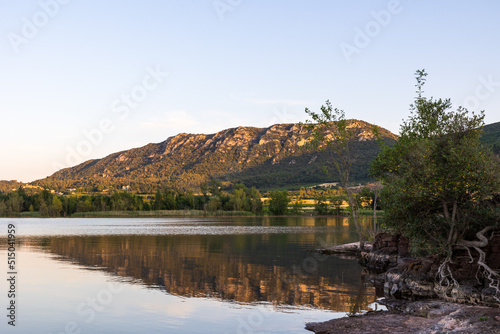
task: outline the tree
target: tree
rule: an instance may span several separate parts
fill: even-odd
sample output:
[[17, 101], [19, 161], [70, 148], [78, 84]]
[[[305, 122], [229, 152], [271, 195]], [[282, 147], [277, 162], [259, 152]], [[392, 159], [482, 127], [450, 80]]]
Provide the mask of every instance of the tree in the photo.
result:
[[327, 201], [325, 196], [321, 196], [316, 199], [315, 210], [320, 215], [328, 215], [330, 210], [329, 209]]
[[[349, 188], [351, 169], [353, 163], [355, 159], [352, 148], [356, 138], [356, 128], [353, 124], [353, 120], [346, 120], [344, 111], [333, 107], [328, 99], [325, 104], [320, 108], [321, 112], [317, 113], [313, 112], [306, 108], [305, 111], [312, 119], [306, 121], [306, 128], [312, 130], [312, 136], [311, 145], [316, 148], [329, 150], [332, 154], [332, 161], [339, 178], [341, 187], [345, 189], [345, 194], [347, 198], [349, 206], [350, 219], [354, 224], [358, 234], [360, 242], [360, 249], [364, 250], [365, 233], [358, 218], [358, 206], [353, 193]], [[331, 174], [326, 165], [325, 170], [330, 176]]]
[[[499, 163], [490, 150], [479, 141], [483, 124], [484, 112], [477, 115], [461, 107], [454, 111], [449, 111], [452, 107], [450, 100], [422, 97], [426, 74], [424, 70], [418, 70], [416, 74], [418, 96], [410, 108], [411, 112], [409, 119], [402, 124], [400, 137], [393, 147], [385, 146], [372, 165], [372, 173], [383, 182], [384, 187], [381, 193], [383, 200], [386, 224], [408, 237], [414, 251], [425, 251], [432, 254], [443, 254], [445, 258], [439, 270], [443, 284], [451, 289], [456, 283], [448, 267], [454, 250], [466, 247], [475, 249], [481, 255], [482, 251], [467, 239], [477, 234], [481, 241], [486, 232], [498, 226], [498, 212], [487, 200], [500, 190]], [[500, 276], [482, 263], [481, 267], [488, 277], [494, 277], [497, 285]]]
[[261, 197], [262, 197], [259, 191], [254, 187], [252, 187], [249, 191], [249, 195], [248, 197], [250, 205], [250, 211], [254, 213], [259, 213], [261, 212], [263, 207]]
[[5, 201], [0, 200], [0, 217], [3, 216], [5, 216], [7, 213], [7, 207], [5, 203], [3, 202]]
[[24, 201], [23, 197], [20, 196], [18, 192], [13, 192], [8, 195], [8, 199], [6, 202], [6, 206], [8, 215], [15, 215], [15, 216], [19, 215], [22, 210]]
[[301, 213], [302, 213], [302, 208], [300, 202], [300, 200], [296, 199], [298, 200], [293, 201], [292, 206], [292, 213], [297, 215]]
[[341, 195], [336, 195], [331, 197], [330, 201], [332, 204], [334, 208], [334, 212], [336, 215], [340, 215], [342, 210], [342, 208], [341, 208], [343, 204], [346, 199], [345, 196]]
[[379, 204], [378, 205], [378, 200], [381, 192], [383, 188], [382, 184], [380, 182], [376, 182], [373, 186], [372, 189], [373, 199], [372, 197], [373, 216], [373, 220], [372, 224], [373, 226], [372, 231], [375, 235], [378, 233], [379, 229], [378, 223], [377, 214], [376, 212]]
[[374, 195], [372, 191], [369, 187], [365, 186], [361, 190], [357, 195], [356, 200], [357, 198], [358, 206], [366, 206], [370, 207], [373, 203], [374, 199]]
[[240, 188], [241, 189], [235, 189], [234, 191], [234, 195], [232, 199], [233, 205], [233, 210], [236, 211], [243, 211], [245, 208], [246, 199], [246, 195], [244, 189]]
[[44, 217], [50, 217], [49, 208], [45, 202], [45, 201], [42, 200], [41, 204], [40, 202], [40, 207], [39, 211], [41, 216]]
[[206, 210], [210, 211], [211, 212], [215, 212], [221, 209], [222, 208], [222, 204], [220, 198], [217, 196], [212, 196], [206, 205]]
[[59, 217], [63, 209], [63, 205], [60, 199], [56, 196], [55, 195], [52, 201], [52, 205], [49, 211], [51, 211], [51, 215], [54, 216]]
[[210, 179], [208, 186], [208, 189], [212, 196], [218, 196], [220, 193], [222, 186], [222, 182], [216, 179]]
[[289, 200], [288, 193], [287, 191], [273, 191], [269, 194], [271, 198], [269, 204], [269, 209], [272, 214], [277, 215], [284, 215], [287, 213]]
[[165, 209], [165, 204], [163, 199], [163, 195], [161, 191], [159, 190], [157, 190], [153, 204], [153, 209], [156, 210], [161, 210]]

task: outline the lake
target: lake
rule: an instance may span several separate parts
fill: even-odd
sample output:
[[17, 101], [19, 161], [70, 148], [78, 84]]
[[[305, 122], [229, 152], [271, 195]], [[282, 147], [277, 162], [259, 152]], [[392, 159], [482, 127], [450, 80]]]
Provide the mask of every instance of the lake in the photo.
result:
[[[354, 259], [320, 255], [306, 250], [328, 245], [334, 245], [356, 241], [357, 235], [345, 218], [299, 217], [232, 217], [228, 218], [151, 218], [75, 219], [0, 219], [0, 261], [4, 277], [9, 278], [7, 233], [9, 224], [14, 224], [16, 232], [15, 271], [15, 298], [8, 298], [10, 284], [5, 278], [0, 285], [3, 314], [0, 328], [2, 333], [276, 333], [310, 333], [303, 328], [306, 322], [327, 320], [344, 316], [349, 312], [368, 310], [377, 307], [375, 289], [364, 278], [361, 267]], [[8, 324], [8, 308], [11, 299], [15, 299], [15, 328]]]

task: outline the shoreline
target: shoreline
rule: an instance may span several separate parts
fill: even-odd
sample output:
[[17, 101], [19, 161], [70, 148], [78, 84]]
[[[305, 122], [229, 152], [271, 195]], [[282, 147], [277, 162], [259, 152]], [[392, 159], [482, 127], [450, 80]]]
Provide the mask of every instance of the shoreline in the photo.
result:
[[200, 210], [154, 210], [152, 211], [109, 211], [87, 212], [79, 212], [75, 213], [70, 216], [44, 217], [37, 212], [34, 213], [26, 212], [18, 216], [5, 216], [0, 218], [22, 219], [25, 218], [39, 218], [43, 219], [48, 218], [186, 218], [225, 217], [281, 217], [292, 218], [296, 217], [305, 218], [313, 217], [318, 218], [345, 218], [349, 216], [341, 215], [337, 216], [323, 215], [316, 215], [306, 212], [302, 214], [275, 215], [265, 214], [257, 214], [245, 211], [223, 211], [211, 212]]
[[[374, 275], [372, 281], [374, 285], [384, 285], [384, 293], [386, 297], [377, 302], [387, 307], [389, 311], [372, 311], [359, 315], [329, 320], [324, 322], [307, 323], [305, 328], [317, 334], [324, 334], [343, 333], [347, 334], [416, 333], [426, 333], [433, 334], [454, 332], [455, 333], [476, 333], [487, 334], [500, 333], [500, 304], [484, 305], [461, 303], [454, 301], [446, 301], [433, 297], [428, 297], [424, 294], [420, 295], [406, 296], [408, 299], [397, 299], [393, 294], [392, 289], [386, 289], [387, 282], [383, 276], [387, 274], [389, 269], [393, 270], [397, 268], [404, 270], [404, 264], [409, 258], [402, 258], [400, 254], [407, 254], [403, 238], [397, 237], [396, 245], [392, 244], [392, 251], [385, 254], [380, 247], [381, 243], [389, 247], [390, 239], [387, 234], [377, 235], [374, 244], [365, 244], [366, 248], [362, 253], [359, 248], [359, 242], [334, 246], [311, 250], [318, 253], [339, 256], [349, 256], [356, 257], [363, 266], [373, 271]], [[418, 290], [419, 281], [415, 280], [409, 284], [401, 274], [397, 280], [389, 283], [398, 285], [405, 284], [411, 285]]]
[[401, 300], [381, 300], [380, 303], [388, 307], [389, 311], [376, 311], [354, 316], [334, 319], [323, 322], [317, 322], [307, 323], [305, 329], [318, 334], [379, 334], [383, 333], [422, 334], [458, 333], [465, 334], [496, 334], [500, 332], [500, 309], [492, 307], [467, 305], [454, 303], [449, 303], [438, 300], [406, 301]]

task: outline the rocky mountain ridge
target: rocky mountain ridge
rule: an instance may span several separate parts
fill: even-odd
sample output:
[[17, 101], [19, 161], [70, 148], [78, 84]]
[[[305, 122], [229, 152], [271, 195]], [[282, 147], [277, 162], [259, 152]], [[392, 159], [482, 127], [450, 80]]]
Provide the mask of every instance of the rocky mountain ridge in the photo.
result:
[[[140, 182], [162, 184], [169, 186], [193, 188], [209, 178], [217, 178], [228, 181], [237, 180], [245, 181], [249, 186], [266, 187], [281, 186], [289, 181], [272, 182], [263, 176], [270, 173], [279, 173], [276, 165], [294, 165], [296, 171], [302, 171], [308, 175], [316, 173], [315, 177], [298, 178], [297, 183], [330, 181], [321, 170], [329, 153], [311, 149], [306, 146], [311, 134], [302, 124], [276, 124], [267, 128], [245, 127], [230, 128], [213, 134], [191, 134], [183, 133], [170, 137], [162, 142], [112, 154], [102, 159], [90, 160], [71, 168], [64, 169], [43, 180], [35, 181], [38, 185], [49, 185], [77, 187], [101, 184], [123, 184]], [[349, 127], [354, 128], [358, 142], [355, 146], [362, 159], [375, 156], [378, 152], [372, 131], [373, 125], [360, 120], [349, 120]], [[386, 140], [392, 142], [398, 137], [384, 128], [378, 127], [381, 136]], [[291, 168], [280, 168], [284, 174]], [[330, 131], [327, 136], [335, 136]], [[286, 180], [294, 176], [289, 174]]]

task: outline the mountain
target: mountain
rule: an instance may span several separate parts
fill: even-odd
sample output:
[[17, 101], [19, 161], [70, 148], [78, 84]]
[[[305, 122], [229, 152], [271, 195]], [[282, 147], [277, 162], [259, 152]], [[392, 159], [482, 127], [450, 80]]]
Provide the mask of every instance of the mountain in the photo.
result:
[[[71, 188], [81, 188], [97, 190], [108, 188], [120, 189], [128, 185], [132, 190], [146, 193], [155, 191], [159, 187], [164, 186], [188, 189], [197, 189], [201, 183], [212, 178], [231, 183], [242, 182], [247, 186], [254, 186], [260, 189], [267, 189], [283, 187], [298, 187], [303, 185], [337, 181], [334, 172], [330, 178], [322, 168], [328, 164], [328, 151], [311, 150], [306, 144], [311, 134], [301, 124], [277, 124], [267, 128], [241, 127], [228, 129], [212, 134], [190, 134], [182, 133], [169, 138], [163, 142], [112, 154], [102, 159], [90, 160], [74, 167], [61, 170], [44, 179], [33, 182], [33, 184], [59, 190]], [[352, 181], [360, 182], [368, 180], [368, 168], [371, 161], [380, 151], [372, 133], [372, 124], [357, 120], [349, 120], [349, 126], [354, 128], [357, 138], [353, 151], [357, 157], [352, 172]], [[378, 126], [381, 137], [388, 143], [394, 142], [398, 136]]]
[[495, 153], [495, 154], [500, 155], [500, 122], [496, 122], [498, 123], [494, 123], [484, 126], [482, 135], [481, 140], [492, 149]]
[[17, 190], [20, 186], [24, 186], [24, 184], [15, 180], [8, 181], [6, 180], [0, 180], [0, 193], [5, 193], [9, 192], [13, 190]]

